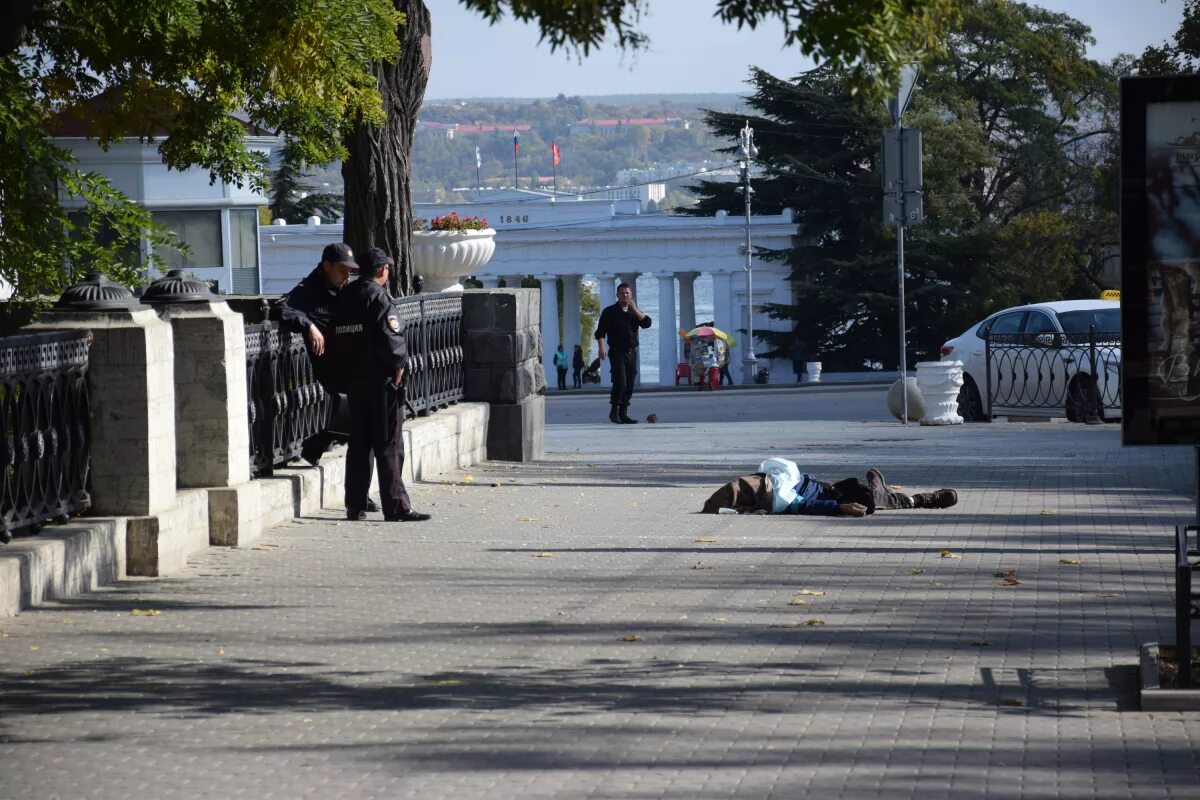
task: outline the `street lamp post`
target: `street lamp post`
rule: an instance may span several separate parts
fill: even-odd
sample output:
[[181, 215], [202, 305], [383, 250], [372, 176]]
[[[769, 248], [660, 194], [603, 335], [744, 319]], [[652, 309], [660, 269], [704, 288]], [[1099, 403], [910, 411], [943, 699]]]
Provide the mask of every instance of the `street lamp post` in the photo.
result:
[[745, 242], [742, 248], [745, 258], [744, 269], [746, 273], [746, 337], [744, 345], [743, 370], [743, 383], [749, 385], [755, 382], [757, 371], [757, 362], [754, 345], [752, 281], [751, 217], [751, 197], [750, 170], [751, 162], [758, 156], [758, 150], [754, 144], [752, 129], [747, 121], [744, 128], [739, 132], [739, 142], [737, 154], [742, 172], [742, 186], [745, 204]]

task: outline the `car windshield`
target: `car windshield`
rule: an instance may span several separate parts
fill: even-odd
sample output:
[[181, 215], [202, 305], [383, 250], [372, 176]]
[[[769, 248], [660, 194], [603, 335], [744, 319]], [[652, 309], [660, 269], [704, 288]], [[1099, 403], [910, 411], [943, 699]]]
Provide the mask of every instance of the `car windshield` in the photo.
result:
[[1119, 332], [1121, 328], [1120, 323], [1120, 307], [1112, 307], [1077, 311], [1059, 312], [1057, 316], [1064, 332], [1069, 333], [1087, 333], [1093, 325], [1098, 332]]

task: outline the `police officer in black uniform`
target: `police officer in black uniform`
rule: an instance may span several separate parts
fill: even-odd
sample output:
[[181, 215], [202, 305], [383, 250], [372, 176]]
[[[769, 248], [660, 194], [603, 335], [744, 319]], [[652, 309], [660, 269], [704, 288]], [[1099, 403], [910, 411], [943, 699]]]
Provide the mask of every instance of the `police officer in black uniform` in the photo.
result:
[[346, 515], [349, 520], [364, 520], [368, 501], [371, 453], [375, 457], [384, 519], [388, 521], [421, 521], [430, 519], [430, 515], [413, 510], [402, 477], [404, 454], [401, 432], [404, 414], [403, 380], [408, 360], [405, 339], [402, 333], [398, 312], [385, 288], [394, 260], [379, 248], [371, 248], [358, 258], [360, 278], [346, 287], [339, 295], [333, 314], [329, 354], [341, 374], [342, 384], [348, 391], [351, 416], [351, 435], [346, 465], [345, 492]]
[[[304, 335], [317, 380], [328, 389], [331, 385], [330, 359], [325, 354], [333, 311], [339, 293], [347, 283], [351, 274], [359, 270], [351, 248], [342, 242], [325, 246], [319, 265], [291, 290], [281, 305], [283, 329]], [[327, 428], [304, 441], [300, 455], [315, 467], [333, 442], [349, 440], [345, 434], [333, 431]], [[333, 402], [330, 415], [331, 422], [339, 418], [339, 403], [345, 400], [332, 391]], [[367, 510], [377, 510], [372, 502]]]

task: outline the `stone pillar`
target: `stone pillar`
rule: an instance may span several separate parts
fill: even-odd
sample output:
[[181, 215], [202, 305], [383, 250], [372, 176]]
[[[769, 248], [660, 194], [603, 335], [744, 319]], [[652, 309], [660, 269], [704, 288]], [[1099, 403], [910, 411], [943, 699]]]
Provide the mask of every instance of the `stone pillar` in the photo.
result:
[[679, 335], [676, 327], [675, 310], [675, 280], [673, 272], [658, 275], [658, 315], [653, 324], [658, 328], [659, 359], [658, 372], [660, 385], [667, 386], [673, 385], [676, 365], [678, 361], [678, 349]]
[[160, 316], [170, 323], [173, 331], [175, 362], [175, 431], [178, 487], [229, 487], [250, 481], [246, 356], [243, 318], [223, 301], [160, 306]]
[[[597, 274], [599, 300], [601, 311], [616, 302], [615, 289], [615, 274]], [[611, 372], [606, 361], [601, 366], [600, 372], [601, 376], [601, 387], [611, 387]]]
[[76, 311], [50, 309], [26, 330], [63, 329], [87, 329], [94, 335], [89, 357], [88, 386], [90, 409], [92, 515], [100, 516], [150, 517], [173, 510], [176, 504], [176, 457], [172, 328], [150, 309], [133, 306], [127, 309]]
[[688, 332], [696, 326], [696, 320], [694, 290], [694, 282], [698, 276], [698, 272], [680, 272], [675, 274], [679, 281], [679, 327]]
[[573, 354], [575, 345], [581, 344], [581, 318], [580, 295], [581, 275], [566, 275], [561, 277], [563, 282], [562, 333], [561, 339], [564, 345], [564, 349], [570, 359]]
[[538, 275], [541, 285], [540, 296], [542, 349], [544, 360], [545, 378], [547, 385], [557, 385], [557, 374], [553, 362], [554, 354], [562, 340], [559, 328], [558, 297], [558, 277], [554, 275]]
[[713, 272], [714, 325], [737, 339], [739, 347], [731, 356], [731, 363], [737, 363], [740, 359], [741, 340], [745, 337], [736, 333], [739, 326], [734, 317], [734, 313], [732, 297], [733, 293], [732, 274], [725, 271]]
[[464, 393], [465, 401], [488, 402], [490, 406], [487, 436], [487, 459], [527, 462], [544, 458], [544, 407], [545, 377], [542, 359], [538, 293], [531, 289], [498, 289], [494, 290], [466, 290], [463, 294]]
[[483, 289], [491, 289], [498, 288], [500, 277], [501, 276], [488, 275], [484, 276], [477, 276], [477, 279], [481, 282]]

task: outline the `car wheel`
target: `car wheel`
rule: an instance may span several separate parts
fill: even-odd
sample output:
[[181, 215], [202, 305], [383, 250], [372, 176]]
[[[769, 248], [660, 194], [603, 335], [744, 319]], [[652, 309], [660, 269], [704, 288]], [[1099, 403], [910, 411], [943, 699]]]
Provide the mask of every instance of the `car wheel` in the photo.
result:
[[985, 420], [981, 397], [971, 377], [964, 377], [964, 381], [958, 396], [958, 413], [965, 422], [977, 422]]
[[1103, 410], [1098, 390], [1093, 379], [1086, 375], [1079, 375], [1072, 382], [1069, 388], [1065, 411], [1068, 420], [1072, 422], [1083, 422], [1089, 424], [1099, 424], [1104, 422]]

